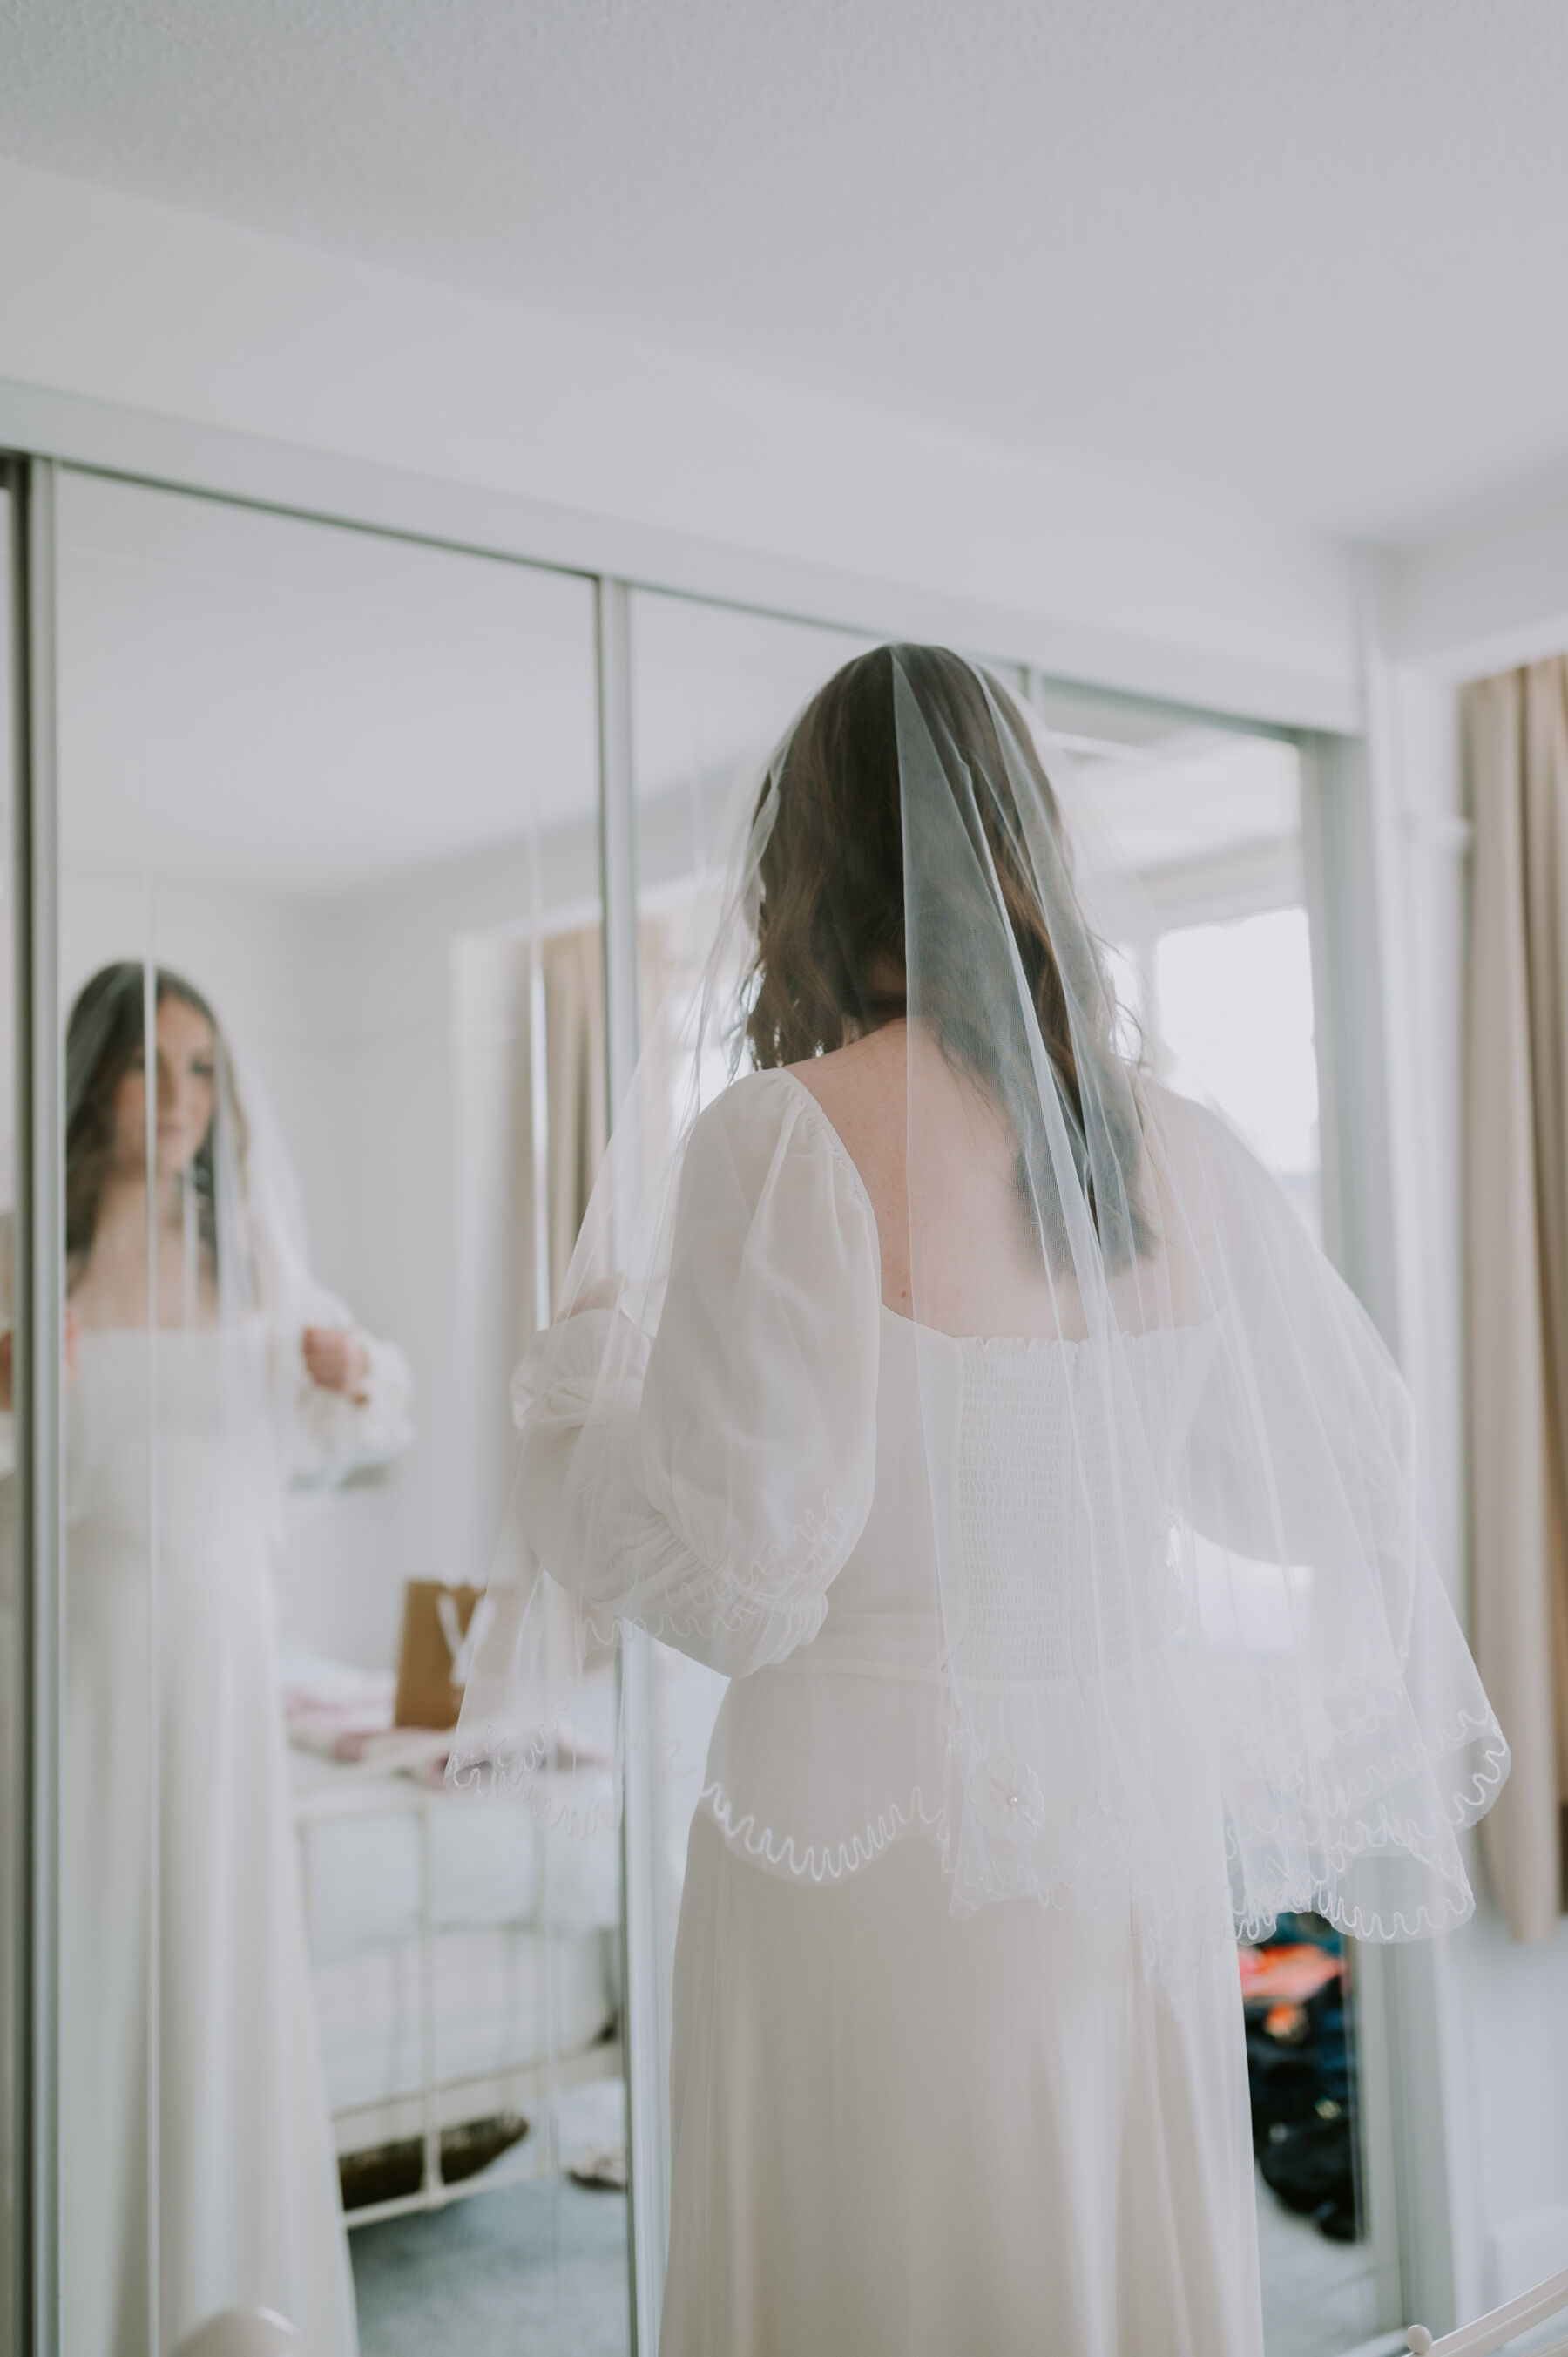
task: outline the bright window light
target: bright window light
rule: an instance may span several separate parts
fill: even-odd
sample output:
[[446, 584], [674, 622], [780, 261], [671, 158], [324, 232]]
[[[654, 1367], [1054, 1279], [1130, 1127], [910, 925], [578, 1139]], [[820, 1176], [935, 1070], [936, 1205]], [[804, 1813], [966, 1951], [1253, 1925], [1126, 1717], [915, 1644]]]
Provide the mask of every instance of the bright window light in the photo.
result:
[[1168, 1055], [1166, 1075], [1176, 1090], [1212, 1102], [1251, 1142], [1265, 1162], [1299, 1194], [1308, 1186], [1316, 1196], [1318, 1107], [1308, 929], [1305, 910], [1296, 906], [1227, 922], [1181, 927], [1161, 935], [1155, 952], [1158, 1028]]

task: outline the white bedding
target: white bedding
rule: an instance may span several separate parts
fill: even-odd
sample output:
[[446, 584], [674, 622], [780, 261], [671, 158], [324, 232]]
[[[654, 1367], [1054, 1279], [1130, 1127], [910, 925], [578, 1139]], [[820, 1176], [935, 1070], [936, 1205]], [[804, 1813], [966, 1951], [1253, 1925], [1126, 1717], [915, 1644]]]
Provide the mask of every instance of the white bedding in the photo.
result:
[[[607, 1932], [587, 1932], [546, 1943], [532, 1931], [493, 1928], [441, 1932], [436, 1939], [435, 2074], [438, 2082], [498, 2078], [544, 2061], [548, 2048], [560, 2057], [591, 2046], [612, 2028], [617, 2016], [614, 1943]], [[315, 1981], [329, 2104], [336, 2113], [414, 2094], [424, 2083], [424, 2029], [419, 1945], [406, 1942], [362, 1948], [316, 1967]], [[472, 2104], [443, 2103], [445, 2123], [495, 2108], [494, 2097], [480, 2091]], [[360, 2138], [339, 2132], [338, 2148], [354, 2148]]]
[[[618, 2010], [619, 1843], [611, 1828], [585, 1842], [544, 1831], [522, 1803], [435, 1788], [416, 1775], [346, 1763], [294, 1748], [291, 1760], [311, 1964], [328, 2093], [339, 2151], [381, 2140], [424, 2082], [425, 2029], [422, 1970], [424, 1869], [428, 1858], [435, 1973], [433, 2040], [443, 2124], [497, 2109], [507, 2074], [589, 2048], [612, 2031]], [[605, 1770], [581, 1769], [562, 1776], [563, 1796], [580, 1808], [607, 1779]], [[467, 2093], [450, 2082], [474, 2081]]]
[[[619, 1919], [618, 1843], [612, 1829], [585, 1842], [544, 1831], [522, 1803], [426, 1789], [403, 1775], [367, 1776], [365, 1770], [296, 1753], [293, 1755], [310, 1952], [320, 1962], [416, 1935], [421, 1924], [423, 1857], [428, 1812], [434, 1921], [441, 1929], [533, 1921], [542, 1907], [556, 1933], [615, 1930]], [[562, 1782], [586, 1781], [592, 1770]]]

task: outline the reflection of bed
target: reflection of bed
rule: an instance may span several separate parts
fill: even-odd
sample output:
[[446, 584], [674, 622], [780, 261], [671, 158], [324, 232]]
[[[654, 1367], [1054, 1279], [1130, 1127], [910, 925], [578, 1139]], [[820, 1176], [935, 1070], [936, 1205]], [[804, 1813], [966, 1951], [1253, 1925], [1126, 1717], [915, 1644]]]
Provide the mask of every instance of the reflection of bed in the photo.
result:
[[[618, 2074], [618, 1850], [613, 1832], [585, 1842], [545, 1834], [521, 1803], [443, 1790], [439, 1781], [440, 1738], [371, 1738], [349, 1761], [296, 1748], [291, 1752], [308, 1936], [329, 2106], [339, 2156], [361, 2155], [414, 2138], [424, 2146], [420, 2189], [353, 2210], [349, 2222], [446, 2199], [466, 2188], [441, 2179], [441, 2137], [467, 2125], [521, 2114], [539, 2127], [517, 2151], [516, 2174], [536, 2174], [555, 2166], [551, 2097], [583, 2080]], [[583, 1768], [561, 1778], [574, 1799], [585, 1799], [605, 1770]]]

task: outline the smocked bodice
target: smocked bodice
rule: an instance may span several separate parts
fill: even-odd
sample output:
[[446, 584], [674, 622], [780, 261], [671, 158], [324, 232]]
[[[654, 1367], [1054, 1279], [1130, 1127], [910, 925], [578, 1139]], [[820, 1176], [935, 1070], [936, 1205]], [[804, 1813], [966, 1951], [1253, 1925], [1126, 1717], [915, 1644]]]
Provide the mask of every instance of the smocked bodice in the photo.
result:
[[[795, 1671], [843, 1666], [934, 1674], [950, 1640], [961, 1674], [993, 1680], [1069, 1678], [1156, 1642], [1183, 1620], [1188, 1603], [1173, 1552], [1174, 1466], [1214, 1341], [1208, 1328], [1158, 1331], [1118, 1353], [1118, 1400], [1089, 1343], [949, 1338], [884, 1309], [881, 1317], [874, 1491], [864, 1528], [829, 1590], [820, 1635], [790, 1658]], [[943, 1641], [936, 1549], [950, 1535], [963, 1567], [961, 1623]], [[1131, 1433], [1144, 1459], [1139, 1479], [1129, 1481], [1125, 1461]], [[1113, 1560], [1131, 1566], [1122, 1583], [1105, 1580], [1102, 1566]]]

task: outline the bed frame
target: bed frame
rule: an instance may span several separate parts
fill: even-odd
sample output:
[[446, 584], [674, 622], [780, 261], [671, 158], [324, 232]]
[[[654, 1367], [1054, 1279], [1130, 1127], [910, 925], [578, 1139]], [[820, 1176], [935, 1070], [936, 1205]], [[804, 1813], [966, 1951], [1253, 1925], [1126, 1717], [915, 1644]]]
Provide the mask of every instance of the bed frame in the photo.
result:
[[[572, 2087], [623, 2076], [623, 2046], [617, 2031], [583, 2048], [510, 2068], [442, 2077], [436, 2068], [436, 1927], [434, 1906], [435, 1812], [446, 1796], [397, 1770], [368, 1766], [343, 1782], [308, 1786], [295, 1796], [295, 1826], [302, 1846], [308, 1827], [334, 1817], [364, 1814], [369, 1786], [377, 1809], [408, 1815], [418, 1820], [420, 1871], [419, 1957], [421, 2068], [418, 2086], [393, 2096], [372, 2097], [333, 2109], [331, 2122], [338, 2157], [418, 2136], [422, 2145], [422, 2179], [417, 2190], [346, 2211], [344, 2222], [350, 2231], [382, 2219], [445, 2207], [472, 2195], [554, 2176], [560, 2169], [555, 2097]], [[441, 2171], [442, 2131], [510, 2110], [521, 2115], [544, 2131], [521, 2139], [517, 2160], [447, 2182]], [[546, 1970], [546, 2046], [551, 2046], [549, 1974]], [[537, 1910], [515, 1920], [519, 1928], [532, 1928]]]
[[[1436, 2341], [1423, 2326], [1412, 2326], [1406, 2336], [1406, 2347], [1417, 2357], [1488, 2357], [1516, 2337], [1555, 2318], [1568, 2329], [1568, 2319], [1562, 2312], [1568, 2309], [1568, 2271], [1564, 2271], [1471, 2323]], [[1534, 2353], [1534, 2357], [1564, 2357], [1568, 2351], [1568, 2331]]]

